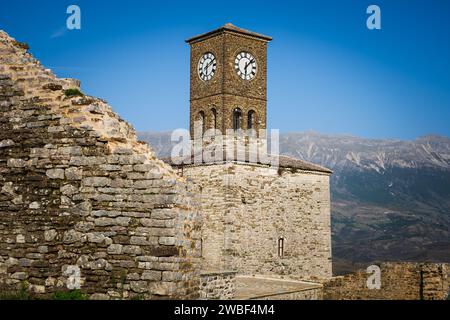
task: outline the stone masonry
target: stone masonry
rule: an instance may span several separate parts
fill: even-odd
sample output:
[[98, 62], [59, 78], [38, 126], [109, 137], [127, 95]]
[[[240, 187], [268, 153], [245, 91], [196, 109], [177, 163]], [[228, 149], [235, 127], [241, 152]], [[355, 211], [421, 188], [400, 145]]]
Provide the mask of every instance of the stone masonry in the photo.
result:
[[202, 272], [200, 276], [201, 282], [200, 289], [200, 298], [210, 300], [216, 299], [223, 300], [228, 300], [234, 298], [236, 289], [235, 286], [235, 278], [236, 272], [232, 271], [223, 271], [219, 272]]
[[64, 89], [78, 89], [76, 80], [58, 79], [27, 52], [28, 47], [0, 31], [0, 291], [16, 290], [25, 284], [33, 294], [48, 296], [55, 292], [78, 287], [93, 298], [197, 298], [199, 294], [198, 260], [200, 244], [200, 221], [191, 187], [169, 167], [158, 159], [147, 145], [136, 140], [133, 128], [114, 113], [105, 101], [88, 96], [68, 96]]
[[[299, 165], [296, 161], [286, 164], [286, 159], [281, 158], [279, 167], [248, 163], [229, 162], [221, 164], [184, 165], [182, 169], [182, 175], [201, 189], [201, 205], [203, 216], [201, 255], [202, 255], [202, 270], [235, 270], [242, 275], [261, 274], [275, 274], [301, 279], [326, 279], [331, 277], [331, 248], [329, 170], [319, 167], [298, 169]], [[278, 247], [280, 238], [283, 238], [283, 256], [280, 257]]]
[[343, 276], [336, 277], [324, 283], [324, 299], [369, 300], [387, 299], [404, 300], [441, 300], [446, 299], [450, 289], [448, 276], [450, 271], [449, 264], [429, 263], [383, 263], [379, 266], [381, 271], [381, 285], [380, 289], [368, 289], [366, 282], [369, 275], [363, 270]]
[[[247, 116], [250, 111], [255, 112], [255, 130], [266, 129], [267, 119], [267, 45], [271, 38], [266, 36], [238, 28], [229, 23], [218, 29], [192, 38], [187, 41], [191, 47], [190, 86], [190, 125], [191, 133], [193, 137], [194, 122], [199, 120], [200, 111], [205, 114], [206, 128], [214, 128], [212, 118], [212, 109], [217, 111], [217, 128], [223, 133], [232, 127], [233, 110], [238, 106], [242, 111], [241, 129], [247, 129]], [[237, 54], [242, 51], [251, 52], [258, 62], [258, 70], [254, 79], [250, 81], [242, 80], [235, 72], [234, 62]], [[205, 52], [210, 52], [214, 54], [217, 60], [217, 69], [213, 78], [209, 81], [202, 81], [198, 75], [198, 61]]]
[[[217, 29], [191, 38], [186, 41], [190, 46], [190, 119], [191, 137], [194, 141], [193, 162], [186, 162], [177, 169], [200, 189], [203, 218], [201, 249], [203, 270], [235, 270], [240, 274], [274, 274], [306, 279], [331, 278], [330, 192], [329, 187], [330, 170], [295, 159], [283, 157], [280, 166], [272, 164], [266, 165], [261, 161], [241, 161], [236, 152], [231, 161], [197, 163], [195, 144], [202, 140], [203, 153], [213, 150], [215, 155], [230, 154], [229, 146], [242, 140], [244, 152], [252, 155], [258, 153], [247, 148], [253, 139], [257, 148], [267, 145], [266, 135], [262, 132], [245, 134], [247, 129], [267, 129], [267, 45], [273, 38], [228, 24]], [[257, 68], [254, 78], [244, 80], [237, 74], [235, 65], [243, 52], [252, 56]], [[212, 77], [206, 80], [199, 77], [198, 63], [203, 54], [215, 55], [217, 69]], [[214, 139], [209, 140], [207, 129], [219, 129], [220, 133], [213, 133]], [[225, 130], [235, 130], [232, 134]]]
[[[48, 299], [56, 292], [78, 289], [93, 299], [226, 299], [245, 296], [250, 299], [424, 299], [444, 299], [448, 290], [448, 264], [381, 264], [383, 290], [375, 291], [366, 289], [367, 274], [361, 271], [347, 276], [331, 278], [330, 170], [298, 159], [280, 156], [278, 165], [244, 161], [236, 157], [225, 161], [178, 164], [157, 159], [147, 144], [137, 141], [133, 128], [114, 113], [105, 101], [81, 93], [78, 80], [59, 79], [29, 54], [27, 45], [16, 41], [0, 30], [0, 292], [15, 291], [25, 287], [35, 296]], [[218, 119], [222, 129], [230, 128], [233, 108], [238, 105], [244, 110], [243, 126], [247, 112], [252, 108], [257, 111], [258, 129], [266, 127], [266, 44], [270, 38], [228, 25], [190, 40], [192, 63], [205, 50], [214, 50], [219, 61], [216, 77], [207, 87], [191, 77], [191, 130], [196, 113], [204, 110], [208, 121], [207, 108], [221, 106]], [[248, 83], [237, 83], [232, 68], [232, 59], [239, 50], [250, 50], [259, 61], [258, 76]]]

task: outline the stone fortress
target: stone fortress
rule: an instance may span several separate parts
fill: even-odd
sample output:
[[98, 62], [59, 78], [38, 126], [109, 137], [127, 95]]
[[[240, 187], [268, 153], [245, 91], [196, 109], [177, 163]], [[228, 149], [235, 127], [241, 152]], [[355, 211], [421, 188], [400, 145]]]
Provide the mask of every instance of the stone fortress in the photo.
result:
[[[387, 291], [369, 292], [365, 286], [365, 275], [361, 273], [336, 278], [332, 278], [329, 176], [330, 170], [301, 160], [280, 156], [277, 166], [234, 157], [218, 162], [194, 162], [191, 155], [181, 163], [158, 159], [148, 145], [137, 140], [133, 128], [119, 117], [104, 100], [81, 94], [79, 81], [71, 79], [59, 79], [28, 53], [28, 46], [0, 31], [0, 292], [9, 292], [25, 287], [31, 294], [47, 298], [58, 292], [78, 289], [93, 299], [231, 299], [280, 299], [443, 298], [448, 289], [447, 265], [382, 264], [382, 274], [389, 273]], [[191, 74], [190, 127], [192, 135], [198, 122], [202, 134], [211, 129], [240, 131], [266, 129], [267, 119], [267, 45], [271, 38], [227, 24], [220, 28], [188, 40], [191, 50]], [[221, 152], [227, 141], [216, 136], [212, 140], [219, 141], [214, 152]], [[256, 130], [255, 139], [263, 146], [265, 137]], [[233, 135], [232, 142], [241, 139]]]

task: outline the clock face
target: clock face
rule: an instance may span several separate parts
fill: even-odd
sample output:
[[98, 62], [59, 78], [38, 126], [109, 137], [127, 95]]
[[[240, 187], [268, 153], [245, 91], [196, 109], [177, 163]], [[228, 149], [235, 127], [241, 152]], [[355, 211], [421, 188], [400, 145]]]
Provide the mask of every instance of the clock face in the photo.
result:
[[206, 53], [200, 58], [198, 66], [198, 72], [199, 76], [203, 81], [207, 81], [211, 79], [213, 77], [216, 70], [216, 60], [215, 56], [211, 53]]
[[241, 52], [236, 56], [235, 63], [235, 68], [237, 73], [242, 79], [247, 80], [251, 80], [256, 76], [257, 68], [256, 60], [253, 56], [253, 55], [247, 52]]

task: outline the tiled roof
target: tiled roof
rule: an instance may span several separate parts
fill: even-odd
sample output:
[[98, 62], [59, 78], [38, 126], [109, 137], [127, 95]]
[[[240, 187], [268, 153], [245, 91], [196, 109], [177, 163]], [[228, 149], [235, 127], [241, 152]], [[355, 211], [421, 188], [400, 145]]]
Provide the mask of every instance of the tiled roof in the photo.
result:
[[[303, 170], [308, 171], [318, 172], [331, 174], [333, 172], [329, 169], [306, 161], [287, 156], [281, 155], [279, 157], [279, 167], [283, 168], [287, 168]], [[179, 166], [194, 165], [204, 165], [209, 164], [204, 162], [200, 163], [195, 163], [193, 154], [190, 158], [185, 161], [180, 157], [176, 158], [176, 163], [183, 163], [182, 165], [174, 164], [171, 158], [163, 158], [162, 160], [167, 163], [175, 167]], [[226, 160], [233, 162], [249, 162], [247, 161], [240, 161], [235, 158], [234, 160]], [[259, 162], [256, 164], [264, 164]], [[246, 158], [248, 160], [248, 153]], [[225, 161], [220, 163], [227, 162]]]
[[197, 41], [208, 37], [220, 32], [227, 31], [234, 32], [239, 34], [243, 34], [249, 36], [261, 39], [267, 41], [271, 41], [272, 39], [271, 37], [257, 33], [244, 29], [237, 27], [230, 23], [227, 23], [219, 28], [212, 31], [195, 36], [185, 41], [188, 43], [196, 42]]

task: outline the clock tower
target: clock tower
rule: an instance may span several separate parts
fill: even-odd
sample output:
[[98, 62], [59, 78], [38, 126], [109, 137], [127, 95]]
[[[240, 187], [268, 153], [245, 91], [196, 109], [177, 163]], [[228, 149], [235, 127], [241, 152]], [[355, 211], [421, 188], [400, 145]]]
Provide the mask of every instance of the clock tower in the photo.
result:
[[191, 38], [186, 41], [190, 46], [191, 50], [190, 61], [190, 126], [191, 136], [194, 137], [194, 123], [198, 123], [203, 132], [209, 129], [219, 129], [223, 135], [227, 129], [253, 129], [257, 132], [261, 129], [266, 129], [267, 87], [267, 43], [273, 39], [267, 36], [241, 29], [229, 23], [217, 29]]

